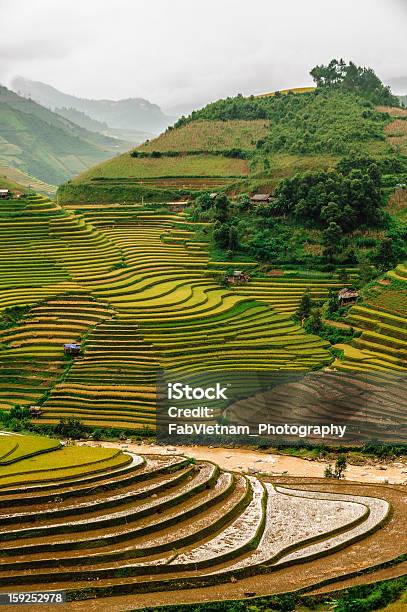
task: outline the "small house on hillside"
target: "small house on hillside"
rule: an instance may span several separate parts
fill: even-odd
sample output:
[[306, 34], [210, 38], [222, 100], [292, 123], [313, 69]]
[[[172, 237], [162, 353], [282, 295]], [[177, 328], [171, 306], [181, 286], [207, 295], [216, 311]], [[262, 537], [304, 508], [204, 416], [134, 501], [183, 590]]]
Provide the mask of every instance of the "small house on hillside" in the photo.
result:
[[250, 199], [252, 203], [269, 203], [271, 199], [271, 194], [255, 194], [251, 196]]
[[338, 301], [340, 302], [341, 306], [344, 306], [354, 304], [357, 300], [359, 296], [359, 294], [356, 290], [348, 288], [342, 288], [338, 293]]
[[0, 189], [0, 199], [8, 199], [11, 197], [11, 193], [9, 189]]
[[210, 199], [213, 200], [218, 196], [218, 193], [217, 192], [213, 192], [209, 194]]
[[178, 202], [170, 202], [169, 205], [171, 212], [175, 212], [175, 213], [184, 211], [185, 207], [188, 203], [187, 201], [182, 201]]
[[40, 407], [35, 405], [31, 405], [29, 408], [29, 413], [31, 417], [36, 418], [42, 415], [42, 411]]
[[246, 272], [242, 271], [236, 270], [232, 274], [227, 277], [227, 280], [229, 284], [238, 284], [250, 281], [250, 277]]
[[80, 354], [81, 350], [81, 344], [75, 343], [66, 343], [68, 344], [64, 344], [64, 353], [67, 355], [71, 355], [76, 356]]

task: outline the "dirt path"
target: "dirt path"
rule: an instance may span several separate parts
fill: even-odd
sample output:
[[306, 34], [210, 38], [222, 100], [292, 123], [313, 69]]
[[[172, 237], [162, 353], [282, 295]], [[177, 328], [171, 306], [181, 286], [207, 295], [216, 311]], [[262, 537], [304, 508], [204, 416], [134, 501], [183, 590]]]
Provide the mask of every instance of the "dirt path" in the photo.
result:
[[[223, 469], [241, 472], [262, 473], [269, 475], [284, 475], [300, 477], [323, 477], [325, 468], [327, 464], [326, 462], [305, 459], [239, 448], [214, 448], [203, 446], [189, 446], [167, 447], [151, 443], [135, 444], [126, 444], [115, 442], [87, 442], [88, 445], [97, 446], [115, 447], [129, 450], [136, 453], [149, 454], [183, 454], [201, 460], [207, 460], [216, 463]], [[365, 465], [359, 466], [349, 465], [345, 473], [346, 480], [359, 482], [380, 483], [398, 484], [407, 483], [407, 462], [395, 461], [388, 464]]]

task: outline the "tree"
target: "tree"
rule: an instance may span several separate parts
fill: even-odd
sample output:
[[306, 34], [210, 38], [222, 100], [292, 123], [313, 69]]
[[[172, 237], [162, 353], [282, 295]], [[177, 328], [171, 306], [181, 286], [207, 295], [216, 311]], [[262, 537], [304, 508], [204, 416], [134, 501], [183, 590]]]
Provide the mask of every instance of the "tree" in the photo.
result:
[[340, 226], [335, 222], [331, 222], [326, 229], [322, 232], [322, 239], [324, 247], [324, 254], [327, 260], [331, 262], [334, 260], [336, 254], [339, 252], [341, 243], [342, 235], [342, 230]]
[[318, 334], [322, 331], [324, 326], [322, 318], [321, 311], [319, 308], [312, 308], [310, 314], [305, 323], [305, 328], [308, 333]]
[[296, 318], [302, 321], [310, 316], [311, 311], [313, 304], [311, 296], [308, 290], [302, 295], [301, 301], [295, 314]]
[[380, 270], [385, 271], [390, 269], [396, 265], [397, 261], [397, 257], [393, 247], [393, 242], [391, 238], [384, 238], [381, 242], [373, 258], [374, 262]]
[[358, 256], [358, 275], [362, 286], [370, 282], [374, 278], [376, 277], [378, 272], [374, 266], [370, 262], [367, 256], [363, 253]]
[[329, 292], [328, 300], [327, 305], [327, 313], [328, 317], [335, 317], [339, 310], [340, 306], [340, 304], [338, 298], [337, 291], [334, 289], [330, 289]]
[[246, 194], [241, 194], [237, 199], [235, 206], [240, 210], [245, 211], [249, 210], [249, 209], [251, 205], [251, 201], [249, 195], [245, 193]]
[[347, 63], [342, 59], [338, 60], [334, 59], [327, 65], [320, 65], [313, 68], [310, 73], [318, 88], [338, 88], [348, 91], [352, 91], [361, 95], [374, 104], [380, 104], [392, 106], [400, 106], [400, 102], [398, 98], [391, 93], [390, 87], [384, 85], [372, 69], [358, 66], [352, 62]]
[[204, 193], [200, 195], [195, 199], [195, 205], [199, 207], [202, 211], [206, 211], [210, 209], [212, 207], [213, 201], [208, 193]]
[[227, 220], [230, 206], [231, 205], [229, 200], [225, 194], [218, 194], [214, 200], [213, 205], [214, 210], [215, 214], [215, 219], [222, 223], [223, 223]]
[[332, 222], [339, 223], [341, 222], [341, 218], [342, 216], [341, 211], [337, 203], [331, 201], [325, 206], [321, 208], [321, 218], [328, 223], [328, 224]]
[[342, 453], [337, 457], [334, 468], [332, 468], [332, 465], [329, 465], [325, 468], [324, 475], [327, 478], [338, 479], [338, 480], [344, 477], [344, 474], [347, 467], [347, 460], [345, 454]]
[[214, 227], [213, 234], [213, 239], [216, 245], [223, 249], [229, 248], [230, 229], [229, 225], [225, 223], [221, 224], [219, 223]]
[[80, 420], [74, 417], [69, 417], [65, 418], [61, 418], [59, 422], [54, 428], [55, 433], [64, 437], [76, 439], [82, 438], [86, 432], [86, 428]]
[[229, 227], [228, 246], [229, 250], [233, 252], [234, 251], [236, 251], [239, 247], [239, 240], [238, 231], [236, 227], [237, 226], [232, 225]]
[[344, 477], [344, 473], [347, 467], [347, 462], [346, 455], [342, 453], [338, 456], [338, 457], [335, 464], [335, 476], [338, 480]]

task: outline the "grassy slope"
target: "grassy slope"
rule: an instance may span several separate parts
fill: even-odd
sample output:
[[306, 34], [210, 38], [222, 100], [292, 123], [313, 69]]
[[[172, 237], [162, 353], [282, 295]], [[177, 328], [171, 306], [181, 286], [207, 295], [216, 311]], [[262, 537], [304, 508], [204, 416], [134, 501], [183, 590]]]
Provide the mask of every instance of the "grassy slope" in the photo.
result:
[[241, 120], [230, 121], [197, 121], [175, 129], [168, 130], [157, 138], [142, 145], [138, 150], [147, 152], [158, 151], [220, 151], [235, 148], [247, 149], [251, 150], [255, 148], [256, 142], [267, 135], [268, 127], [268, 120], [255, 120], [251, 121]]
[[[392, 131], [392, 119], [387, 113], [387, 108], [373, 109], [351, 93], [333, 92], [316, 95], [311, 90], [297, 96], [239, 98], [216, 102], [196, 112], [156, 139], [138, 147], [140, 152], [160, 151], [164, 154], [161, 158], [132, 158], [128, 153], [100, 164], [77, 177], [72, 186], [65, 187], [61, 193], [64, 201], [87, 201], [87, 183], [94, 178], [107, 177], [111, 179], [142, 178], [159, 179], [154, 187], [162, 189], [162, 177], [171, 176], [187, 177], [200, 176], [241, 175], [241, 180], [228, 188], [230, 192], [272, 190], [280, 179], [302, 171], [333, 167], [341, 156], [352, 151], [360, 151], [379, 157], [391, 154], [394, 134], [386, 138], [385, 129]], [[142, 194], [146, 200], [165, 200], [157, 190], [152, 189], [154, 181], [150, 181], [146, 193], [137, 188], [132, 196], [128, 186], [118, 185], [108, 190], [101, 185], [92, 187], [92, 197], [104, 201], [140, 201]], [[244, 161], [212, 156], [211, 151], [221, 152], [232, 148], [239, 148], [246, 151], [249, 175]], [[171, 157], [165, 156], [166, 152], [180, 152], [209, 151], [205, 154]], [[260, 140], [266, 140], [266, 148], [259, 149], [255, 144]], [[166, 199], [174, 199], [177, 195], [176, 189]], [[260, 120], [255, 117], [260, 114], [267, 115]], [[213, 190], [213, 184], [208, 183], [207, 189]], [[186, 193], [180, 192], [179, 197], [185, 197]], [[245, 115], [253, 118], [244, 120]], [[204, 190], [205, 184], [198, 187]]]
[[0, 165], [0, 185], [5, 188], [18, 191], [27, 192], [30, 190], [49, 196], [55, 194], [57, 188], [54, 186], [44, 182], [16, 168]]
[[225, 158], [221, 156], [182, 156], [178, 158], [166, 157], [157, 159], [151, 158], [135, 158], [128, 154], [123, 154], [84, 172], [76, 178], [75, 182], [81, 182], [103, 177], [108, 178], [146, 178], [170, 176], [234, 176], [247, 174], [247, 162], [241, 159]]
[[79, 127], [69, 121], [31, 101], [21, 97], [0, 86], [0, 162], [4, 165], [15, 167], [51, 183], [61, 182], [100, 160], [110, 157], [116, 150], [126, 149], [126, 144]]

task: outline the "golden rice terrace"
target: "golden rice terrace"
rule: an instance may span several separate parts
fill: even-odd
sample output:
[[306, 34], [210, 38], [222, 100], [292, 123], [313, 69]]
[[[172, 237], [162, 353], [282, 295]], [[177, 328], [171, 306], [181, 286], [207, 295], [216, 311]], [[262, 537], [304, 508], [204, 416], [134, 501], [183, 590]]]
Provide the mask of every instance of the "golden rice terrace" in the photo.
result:
[[[39, 196], [23, 201], [3, 201], [0, 213], [1, 324], [0, 335], [0, 410], [10, 410], [14, 405], [40, 407], [40, 423], [56, 423], [63, 417], [76, 416], [89, 426], [135, 429], [155, 426], [156, 378], [158, 370], [189, 373], [222, 370], [306, 371], [324, 368], [333, 361], [328, 342], [307, 333], [290, 318], [305, 290], [309, 289], [314, 298], [326, 299], [330, 287], [339, 288], [343, 285], [334, 275], [281, 274], [268, 277], [252, 276], [245, 285], [224, 287], [219, 281], [231, 263], [209, 261], [204, 223], [188, 223], [183, 213], [174, 214], [136, 205], [84, 206], [67, 210]], [[400, 311], [390, 294], [387, 300], [351, 309], [352, 322], [364, 332], [351, 348], [346, 347], [342, 368], [383, 369], [397, 373], [406, 369], [406, 314]], [[64, 344], [80, 343], [80, 355], [64, 354]], [[401, 266], [394, 272], [399, 284], [406, 282], [405, 268]], [[240, 264], [248, 270], [255, 264]], [[370, 314], [370, 324], [365, 314], [366, 307]]]

